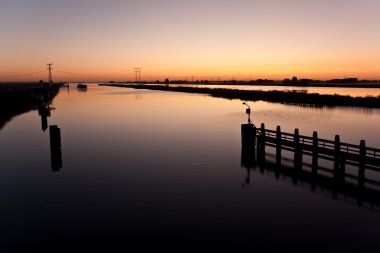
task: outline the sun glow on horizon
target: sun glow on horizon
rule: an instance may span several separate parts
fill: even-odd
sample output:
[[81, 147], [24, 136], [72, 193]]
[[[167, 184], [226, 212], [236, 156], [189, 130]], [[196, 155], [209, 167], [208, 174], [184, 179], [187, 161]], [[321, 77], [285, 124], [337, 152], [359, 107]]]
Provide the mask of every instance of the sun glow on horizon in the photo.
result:
[[0, 63], [0, 81], [22, 81], [46, 79], [47, 73], [45, 63], [53, 61], [53, 77], [55, 81], [134, 81], [133, 67], [142, 67], [142, 80], [185, 79], [256, 79], [260, 78], [280, 80], [294, 76], [323, 80], [335, 78], [353, 77], [376, 80], [380, 79], [380, 36], [377, 32], [380, 28], [380, 19], [376, 12], [380, 7], [380, 2], [372, 0], [315, 2], [294, 0], [245, 1], [172, 1], [168, 0], [154, 1], [106, 1], [95, 0], [90, 2], [69, 0], [64, 3], [56, 1], [50, 2], [32, 0], [21, 4], [6, 0], [0, 11], [0, 22], [3, 33], [0, 45], [2, 56]]

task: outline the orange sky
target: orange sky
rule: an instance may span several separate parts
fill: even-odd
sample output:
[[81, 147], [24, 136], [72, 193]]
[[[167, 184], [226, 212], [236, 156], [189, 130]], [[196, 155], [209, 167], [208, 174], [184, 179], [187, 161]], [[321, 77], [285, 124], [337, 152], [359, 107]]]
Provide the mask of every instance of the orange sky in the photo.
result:
[[377, 12], [380, 8], [380, 2], [376, 0], [341, 0], [319, 1], [291, 0], [221, 0], [185, 1], [163, 0], [120, 1], [78, 0], [57, 1], [37, 0], [4, 1], [0, 10], [0, 29], [2, 36], [0, 43], [0, 81], [37, 80], [47, 78], [46, 62], [54, 62], [53, 76], [55, 81], [85, 81], [134, 80], [133, 67], [142, 67], [142, 80], [169, 79], [218, 79], [252, 79], [263, 78], [280, 79], [291, 77], [323, 79], [353, 77], [364, 79], [380, 79], [380, 33], [380, 16]]

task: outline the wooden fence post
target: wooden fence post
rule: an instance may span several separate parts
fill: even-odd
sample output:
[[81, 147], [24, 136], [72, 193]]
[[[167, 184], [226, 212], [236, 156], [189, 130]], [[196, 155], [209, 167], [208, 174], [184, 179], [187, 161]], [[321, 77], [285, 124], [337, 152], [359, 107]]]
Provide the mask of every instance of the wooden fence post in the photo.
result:
[[302, 148], [300, 143], [299, 130], [297, 127], [294, 132], [294, 167], [298, 169], [302, 168]]
[[340, 170], [339, 172], [340, 162], [340, 147], [341, 145], [340, 140], [340, 136], [338, 135], [335, 136], [334, 147], [334, 178], [337, 179], [339, 178]]
[[262, 155], [265, 155], [265, 124], [263, 123], [262, 122], [261, 127], [260, 145], [261, 150], [260, 151]]
[[281, 127], [279, 126], [277, 126], [276, 133], [276, 163], [278, 166], [281, 165]]
[[312, 165], [313, 173], [315, 173], [317, 172], [318, 164], [318, 135], [317, 131], [314, 131], [313, 134], [313, 148], [312, 155], [313, 153], [312, 161]]
[[365, 173], [366, 161], [366, 147], [365, 140], [361, 140], [360, 145], [359, 165], [359, 177], [358, 175], [359, 181], [359, 186], [364, 186]]

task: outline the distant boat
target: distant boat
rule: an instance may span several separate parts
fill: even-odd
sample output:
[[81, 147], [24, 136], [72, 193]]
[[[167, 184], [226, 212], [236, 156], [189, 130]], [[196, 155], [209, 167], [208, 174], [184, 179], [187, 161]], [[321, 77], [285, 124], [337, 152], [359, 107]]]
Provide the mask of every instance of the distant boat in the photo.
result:
[[78, 90], [83, 90], [81, 91], [86, 90], [87, 90], [87, 85], [83, 84], [78, 84], [77, 87]]

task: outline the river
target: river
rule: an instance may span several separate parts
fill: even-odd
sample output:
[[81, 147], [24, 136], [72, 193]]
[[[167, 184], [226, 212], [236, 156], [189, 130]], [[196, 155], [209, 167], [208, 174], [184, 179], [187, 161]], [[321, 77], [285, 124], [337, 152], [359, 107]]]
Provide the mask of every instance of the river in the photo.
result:
[[[38, 110], [32, 110], [15, 117], [0, 130], [0, 195], [2, 204], [0, 210], [0, 247], [3, 251], [41, 249], [59, 250], [112, 248], [157, 249], [162, 247], [180, 250], [188, 249], [214, 249], [230, 247], [231, 251], [247, 247], [252, 250], [327, 251], [352, 251], [375, 252], [380, 250], [377, 237], [380, 232], [380, 207], [348, 194], [337, 193], [317, 181], [312, 183], [306, 179], [284, 173], [277, 175], [272, 170], [273, 150], [267, 149], [267, 165], [255, 165], [248, 169], [242, 156], [240, 127], [247, 119], [242, 101], [221, 99], [204, 95], [97, 86], [90, 83], [87, 91], [78, 91], [72, 83], [70, 89], [62, 88], [50, 107], [49, 124], [60, 127], [62, 166], [52, 167], [49, 129], [43, 131]], [[333, 139], [336, 134], [340, 135], [341, 141], [358, 144], [363, 138], [368, 146], [380, 148], [378, 131], [380, 123], [380, 110], [354, 108], [310, 108], [263, 102], [250, 103], [253, 123], [258, 126], [263, 122], [267, 128], [274, 130], [278, 124], [284, 132], [293, 132], [297, 127], [302, 135], [310, 135], [317, 130], [320, 138]], [[291, 163], [292, 154], [284, 153], [284, 164]], [[321, 161], [320, 166], [329, 167], [331, 163]], [[347, 167], [348, 171], [355, 173], [355, 168]], [[373, 180], [380, 177], [372, 173]]]

